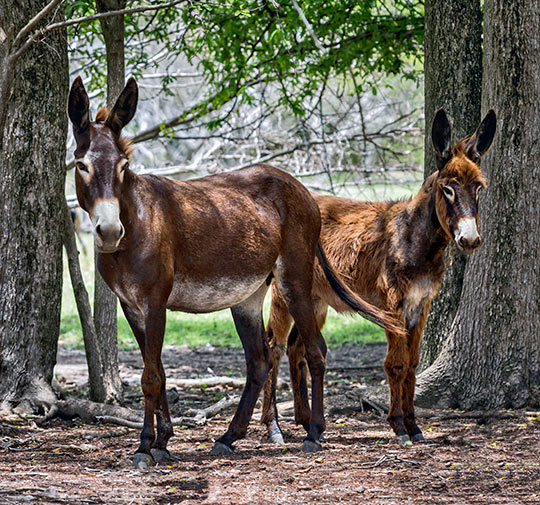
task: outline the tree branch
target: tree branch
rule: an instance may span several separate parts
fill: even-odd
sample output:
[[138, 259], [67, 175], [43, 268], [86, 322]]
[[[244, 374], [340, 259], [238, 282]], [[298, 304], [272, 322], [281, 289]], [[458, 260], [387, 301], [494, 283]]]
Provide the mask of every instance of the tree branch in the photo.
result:
[[[48, 25], [41, 29], [36, 30], [24, 43], [17, 51], [15, 55], [17, 59], [35, 42], [41, 37], [53, 31], [77, 24], [111, 17], [143, 12], [153, 11], [168, 8], [185, 2], [189, 0], [176, 0], [168, 3], [149, 6], [145, 6], [127, 9], [118, 10], [101, 13], [90, 16], [82, 17], [55, 23]], [[18, 34], [16, 38], [20, 38]]]
[[13, 42], [13, 47], [17, 47], [21, 42], [24, 37], [31, 31], [53, 10], [61, 3], [65, 0], [52, 0], [51, 2], [32, 18], [19, 32], [16, 36]]
[[300, 17], [314, 43], [321, 53], [326, 53], [325, 49], [323, 48], [314, 31], [311, 24], [310, 24], [302, 10], [296, 0], [292, 0], [292, 4], [294, 9], [296, 10]]

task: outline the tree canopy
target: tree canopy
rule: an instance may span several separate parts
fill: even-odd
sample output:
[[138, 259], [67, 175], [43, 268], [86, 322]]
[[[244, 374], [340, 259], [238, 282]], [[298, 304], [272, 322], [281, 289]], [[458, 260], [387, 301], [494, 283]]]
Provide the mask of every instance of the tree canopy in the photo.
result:
[[[185, 58], [201, 72], [204, 79], [210, 86], [208, 95], [191, 110], [183, 113], [200, 116], [219, 109], [232, 100], [239, 104], [253, 102], [253, 88], [260, 83], [277, 83], [280, 105], [300, 116], [305, 115], [304, 100], [314, 96], [323, 84], [332, 78], [339, 78], [348, 83], [350, 90], [359, 94], [369, 87], [376, 93], [379, 75], [398, 75], [407, 79], [416, 79], [420, 76], [423, 38], [423, 0], [311, 0], [302, 2], [269, 0], [260, 1], [228, 0], [222, 2], [210, 1], [186, 2], [177, 7], [126, 16], [126, 60], [128, 73], [138, 77], [145, 71], [158, 68], [165, 59], [170, 68], [175, 59]], [[76, 70], [92, 78], [91, 88], [103, 91], [105, 80], [105, 57], [103, 45], [98, 43], [101, 33], [98, 20], [69, 28], [72, 60], [80, 62]], [[95, 11], [94, 2], [76, 1], [65, 7], [68, 18], [93, 15]], [[169, 85], [180, 77], [173, 72], [164, 72], [161, 78], [162, 90], [170, 94]], [[141, 2], [128, 2], [128, 7]], [[147, 4], [160, 4], [153, 0]]]

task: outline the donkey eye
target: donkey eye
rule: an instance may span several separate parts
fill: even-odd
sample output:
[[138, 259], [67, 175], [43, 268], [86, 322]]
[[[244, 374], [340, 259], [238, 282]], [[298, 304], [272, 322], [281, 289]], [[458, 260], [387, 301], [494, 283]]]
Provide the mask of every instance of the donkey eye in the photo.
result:
[[89, 171], [87, 167], [84, 163], [80, 162], [76, 162], [75, 166], [76, 166], [77, 169], [83, 172], [88, 173]]
[[454, 201], [455, 197], [455, 193], [454, 189], [450, 186], [447, 185], [442, 187], [443, 192], [445, 196], [451, 204]]

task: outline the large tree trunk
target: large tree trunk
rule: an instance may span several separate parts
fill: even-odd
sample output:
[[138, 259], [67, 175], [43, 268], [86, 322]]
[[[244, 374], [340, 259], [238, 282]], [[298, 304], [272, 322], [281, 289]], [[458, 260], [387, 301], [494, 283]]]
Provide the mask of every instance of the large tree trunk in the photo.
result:
[[[50, 385], [56, 359], [57, 341], [59, 333], [62, 278], [61, 220], [64, 192], [67, 121], [65, 108], [68, 86], [67, 42], [65, 31], [60, 31], [47, 36], [46, 43], [36, 43], [18, 62], [14, 79], [13, 92], [7, 104], [7, 118], [3, 134], [0, 162], [0, 397], [2, 408], [8, 410], [17, 405], [19, 410], [26, 411], [55, 401]], [[47, 4], [49, 0], [3, 0], [0, 15], [0, 33], [7, 33], [11, 26], [16, 32]], [[0, 68], [8, 50], [0, 37]]]
[[521, 407], [528, 403], [538, 404], [538, 386], [540, 382], [540, 214], [538, 204], [540, 200], [540, 153], [538, 104], [540, 100], [540, 9], [536, 3], [525, 0], [485, 0], [483, 110], [494, 107], [498, 115], [498, 130], [491, 153], [486, 156], [483, 167], [488, 181], [488, 189], [480, 204], [484, 242], [483, 247], [470, 258], [466, 267], [460, 304], [449, 335], [438, 358], [419, 378], [417, 404], [470, 409], [475, 408]]
[[[94, 304], [94, 319], [96, 332], [99, 342], [99, 346], [92, 346], [99, 354], [87, 352], [88, 363], [89, 367], [101, 369], [99, 384], [92, 384], [96, 374], [90, 374], [92, 400], [108, 403], [119, 403], [122, 398], [122, 387], [119, 375], [118, 366], [117, 331], [117, 298], [104, 281], [98, 271], [96, 262], [95, 275]], [[107, 60], [107, 105], [111, 110], [124, 85], [125, 76], [124, 49], [124, 16], [116, 16], [106, 19], [100, 20], [106, 48]], [[96, 5], [99, 12], [124, 9], [126, 5], [126, 0], [97, 0]], [[98, 251], [95, 249], [95, 259]]]
[[[452, 120], [452, 130], [456, 140], [472, 134], [480, 121], [482, 70], [482, 19], [479, 0], [427, 0], [425, 4], [425, 104], [426, 132], [430, 132], [433, 119], [437, 110], [443, 106]], [[421, 367], [426, 368], [435, 360], [447, 335], [457, 310], [461, 294], [466, 258], [458, 253], [453, 243], [448, 249], [446, 255], [447, 268], [440, 291], [432, 304], [428, 321], [424, 333], [421, 356]], [[435, 158], [430, 133], [426, 133], [424, 167], [426, 177], [436, 170]]]

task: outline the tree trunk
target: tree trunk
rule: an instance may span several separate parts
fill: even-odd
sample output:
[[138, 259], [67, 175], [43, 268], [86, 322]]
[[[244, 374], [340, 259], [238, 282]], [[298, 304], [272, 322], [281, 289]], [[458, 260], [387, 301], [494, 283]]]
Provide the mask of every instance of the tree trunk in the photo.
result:
[[108, 386], [109, 381], [103, 379], [103, 371], [105, 367], [102, 362], [104, 355], [98, 338], [92, 313], [88, 293], [85, 287], [79, 261], [79, 253], [76, 242], [74, 225], [65, 199], [63, 205], [64, 218], [63, 223], [63, 241], [66, 252], [70, 277], [80, 319], [88, 368], [89, 380], [89, 394], [91, 398], [98, 398], [107, 399], [109, 392]]
[[[101, 380], [101, 384], [91, 384], [92, 399], [99, 402], [112, 403], [119, 403], [122, 398], [122, 388], [118, 370], [117, 327], [117, 298], [104, 281], [99, 273], [96, 261], [95, 276], [94, 303], [94, 319], [96, 332], [99, 340], [99, 346], [93, 346], [94, 350], [99, 352], [99, 356], [88, 353], [88, 366], [101, 367], [101, 372], [98, 376]], [[106, 48], [107, 60], [107, 105], [111, 110], [124, 85], [125, 74], [124, 51], [124, 16], [116, 16], [106, 19], [100, 20]], [[126, 0], [97, 0], [96, 5], [99, 12], [124, 9], [126, 5]], [[90, 381], [92, 381], [96, 374], [90, 374]], [[97, 260], [97, 250], [94, 248], [95, 257]]]
[[457, 314], [441, 353], [432, 366], [419, 376], [418, 405], [472, 409], [476, 408], [521, 407], [528, 403], [539, 404], [538, 389], [540, 381], [540, 214], [538, 204], [540, 200], [540, 165], [540, 144], [537, 139], [540, 126], [538, 107], [540, 100], [540, 9], [536, 3], [525, 0], [485, 0], [483, 109], [494, 108], [498, 115], [498, 129], [492, 150], [485, 158], [483, 168], [488, 181], [488, 189], [480, 204], [485, 245], [469, 259], [466, 267], [461, 298]]
[[[3, 133], [0, 161], [0, 398], [4, 411], [16, 407], [20, 411], [30, 411], [38, 406], [54, 403], [55, 397], [50, 386], [56, 361], [57, 341], [59, 333], [62, 284], [62, 211], [64, 193], [67, 120], [65, 109], [68, 86], [67, 44], [65, 30], [47, 36], [46, 43], [36, 43], [18, 62], [13, 84], [13, 91], [7, 104], [6, 124]], [[11, 26], [17, 31], [47, 4], [47, 0], [26, 1], [3, 0], [0, 15], [0, 33], [8, 33]], [[7, 55], [7, 48], [0, 37], [0, 68]]]
[[[431, 138], [431, 125], [436, 112], [439, 108], [444, 107], [452, 122], [452, 129], [455, 141], [473, 133], [480, 122], [482, 72], [482, 20], [479, 0], [427, 0], [425, 6], [425, 110], [426, 124], [424, 170], [426, 177], [436, 170], [435, 158]], [[432, 304], [428, 321], [424, 333], [421, 351], [421, 368], [425, 368], [433, 363], [439, 352], [457, 311], [462, 289], [463, 275], [466, 263], [466, 257], [458, 253], [453, 243], [448, 249], [446, 255], [447, 267], [440, 292]]]

